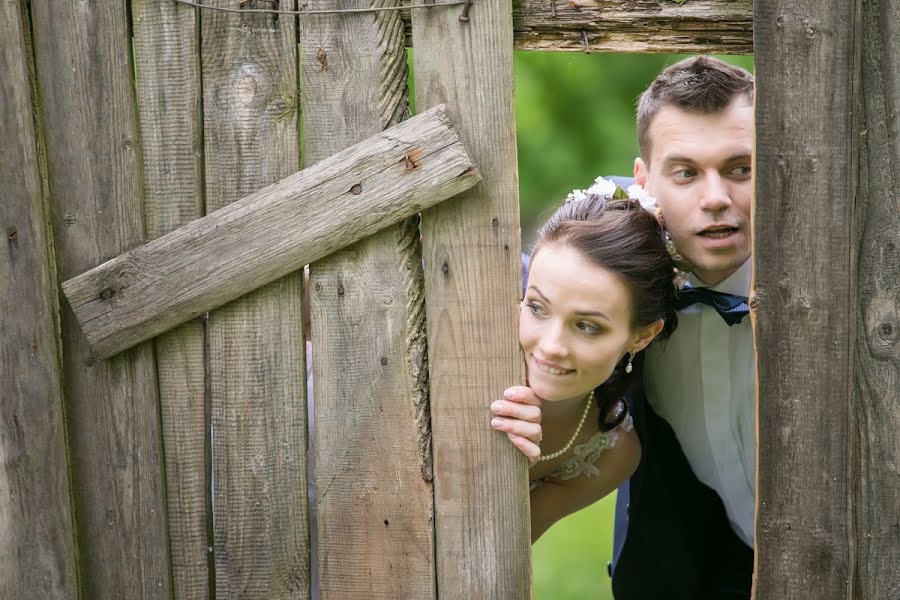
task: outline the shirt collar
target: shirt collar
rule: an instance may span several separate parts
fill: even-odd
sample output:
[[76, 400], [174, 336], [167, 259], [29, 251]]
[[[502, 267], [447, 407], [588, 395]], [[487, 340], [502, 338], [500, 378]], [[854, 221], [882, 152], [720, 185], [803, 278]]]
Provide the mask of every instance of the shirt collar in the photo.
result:
[[[747, 297], [749, 296], [751, 280], [751, 272], [752, 262], [749, 257], [739, 269], [726, 279], [717, 285], [710, 288], [715, 291]], [[698, 287], [710, 287], [692, 273], [688, 273], [687, 279], [691, 286]]]

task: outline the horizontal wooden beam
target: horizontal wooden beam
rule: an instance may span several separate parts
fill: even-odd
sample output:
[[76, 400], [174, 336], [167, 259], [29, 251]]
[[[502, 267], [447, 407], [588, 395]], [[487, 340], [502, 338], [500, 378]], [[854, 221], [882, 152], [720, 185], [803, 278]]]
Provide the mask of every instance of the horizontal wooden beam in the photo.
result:
[[441, 105], [153, 241], [109, 261], [62, 284], [64, 292], [93, 351], [106, 358], [239, 297], [477, 184], [481, 178], [461, 143], [445, 108]]
[[[671, 53], [753, 54], [752, 0], [689, 0], [681, 4], [670, 0], [520, 0], [513, 5], [514, 48], [519, 50], [564, 51], [585, 51]], [[409, 15], [404, 15], [407, 31], [407, 45], [412, 46]], [[478, 3], [474, 2], [470, 12], [470, 19], [478, 19]]]

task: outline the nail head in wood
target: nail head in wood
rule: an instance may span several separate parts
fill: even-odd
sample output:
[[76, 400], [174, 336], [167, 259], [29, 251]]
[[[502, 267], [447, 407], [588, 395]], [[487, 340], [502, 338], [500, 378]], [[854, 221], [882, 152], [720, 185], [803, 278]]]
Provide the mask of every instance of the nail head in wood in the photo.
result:
[[361, 184], [356, 184], [352, 186], [351, 191], [352, 194], [357, 195], [361, 194], [362, 188]]

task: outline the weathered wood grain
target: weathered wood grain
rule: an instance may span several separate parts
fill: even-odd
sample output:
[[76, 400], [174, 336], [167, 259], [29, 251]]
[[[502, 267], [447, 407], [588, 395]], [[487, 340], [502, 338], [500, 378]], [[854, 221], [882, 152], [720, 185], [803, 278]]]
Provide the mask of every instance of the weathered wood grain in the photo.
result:
[[[301, 277], [293, 273], [208, 314], [209, 372], [212, 432], [215, 597], [274, 600], [309, 598], [309, 528], [307, 519], [305, 362], [301, 310]], [[297, 120], [296, 19], [283, 15], [238, 15], [205, 10], [201, 18], [201, 49], [203, 89], [206, 201], [210, 213], [297, 171], [299, 152]], [[213, 4], [237, 7], [237, 0], [216, 0]], [[281, 2], [280, 8], [295, 9], [295, 2]], [[232, 238], [233, 245], [241, 246], [245, 241]]]
[[511, 7], [507, 0], [488, 0], [472, 5], [469, 22], [461, 22], [455, 10], [414, 11], [413, 22], [416, 105], [421, 109], [444, 101], [456, 116], [461, 138], [482, 172], [483, 184], [422, 214], [435, 485], [435, 534], [438, 593], [440, 598], [527, 598], [531, 595], [530, 529], [526, 459], [504, 437], [489, 426], [489, 405], [507, 386], [524, 381], [517, 334], [517, 303], [520, 287], [520, 239], [513, 92], [513, 61]]
[[854, 208], [856, 194], [858, 129], [854, 120], [859, 95], [856, 3], [823, 3], [807, 0], [772, 0], [755, 4], [756, 121], [754, 238], [755, 338], [758, 355], [759, 465], [757, 499], [757, 599], [762, 600], [793, 598], [857, 599], [854, 590], [854, 528], [852, 523], [854, 415], [852, 341], [856, 308], [853, 256], [856, 242]]
[[131, 251], [64, 283], [63, 289], [92, 347], [103, 357], [111, 355], [277, 279], [309, 261], [316, 260], [474, 185], [480, 178], [443, 109], [438, 108], [350, 148], [149, 243]]
[[[670, 0], [555, 0], [556, 8], [554, 16], [552, 5], [554, 0], [520, 0], [513, 4], [513, 42], [516, 50], [564, 51], [581, 51], [585, 50], [584, 35], [588, 37], [589, 50], [615, 52], [652, 52], [677, 53], [694, 52], [724, 54], [749, 54], [753, 52], [752, 0], [692, 0], [679, 4]], [[408, 46], [412, 44], [410, 16], [405, 15]], [[462, 7], [454, 7], [446, 10], [458, 15]], [[472, 15], [478, 15], [478, 7], [472, 7]]]
[[27, 61], [31, 53], [27, 33], [30, 28], [19, 1], [0, 2], [0, 94], [0, 195], [0, 228], [3, 250], [0, 254], [0, 302], [0, 394], [0, 597], [10, 600], [77, 598], [74, 522], [72, 516], [64, 426], [62, 380], [57, 341], [58, 313], [54, 267], [43, 205], [43, 193], [31, 94], [32, 82]]
[[851, 366], [854, 378], [852, 401], [851, 428], [856, 429], [854, 515], [856, 528], [855, 599], [900, 598], [900, 406], [900, 240], [900, 127], [896, 116], [900, 100], [900, 59], [896, 50], [900, 45], [900, 3], [887, 0], [862, 3], [861, 66], [859, 104], [856, 113], [860, 115], [859, 180], [855, 206], [856, 228], [856, 293], [851, 306], [855, 315], [855, 359]]
[[[39, 93], [44, 120], [57, 266], [61, 281], [143, 242], [144, 230], [128, 21], [124, 3], [61, 3], [31, 2]], [[62, 305], [61, 324], [63, 368], [82, 589], [84, 598], [168, 598], [170, 583], [157, 382], [152, 344], [141, 345], [111, 361], [101, 361], [91, 352], [70, 309]]]
[[[417, 217], [392, 226], [310, 266], [314, 382], [320, 587], [323, 598], [434, 598], [435, 592], [433, 529], [433, 491], [429, 477], [430, 450], [425, 333], [424, 289]], [[400, 14], [384, 12], [365, 15], [334, 15], [304, 19], [301, 56], [305, 158], [309, 164], [396, 124], [408, 112], [407, 65]], [[330, 0], [315, 0], [308, 5], [312, 10], [334, 7]], [[369, 1], [342, 2], [341, 8], [368, 7]], [[374, 6], [391, 6], [397, 0], [387, 0]]]
[[[148, 0], [131, 0], [138, 113], [141, 138], [144, 206], [148, 239], [154, 239], [203, 215], [202, 128], [199, 51], [199, 16], [195, 10], [172, 2]], [[207, 465], [209, 434], [205, 414], [204, 323], [196, 319], [162, 335], [155, 340], [165, 464], [169, 536], [174, 596], [180, 600], [202, 600], [210, 597], [209, 583], [210, 541], [207, 534], [210, 484]]]

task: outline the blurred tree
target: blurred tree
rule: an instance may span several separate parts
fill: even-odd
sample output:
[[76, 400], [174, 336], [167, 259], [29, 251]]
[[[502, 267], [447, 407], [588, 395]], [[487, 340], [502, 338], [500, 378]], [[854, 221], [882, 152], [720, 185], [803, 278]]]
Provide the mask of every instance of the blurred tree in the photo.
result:
[[[660, 70], [688, 55], [619, 54], [521, 51], [515, 55], [516, 108], [521, 216], [523, 239], [526, 245], [533, 239], [533, 232], [547, 214], [574, 188], [585, 188], [599, 175], [631, 175], [637, 150], [634, 116], [635, 101]], [[720, 57], [751, 70], [753, 57]]]

